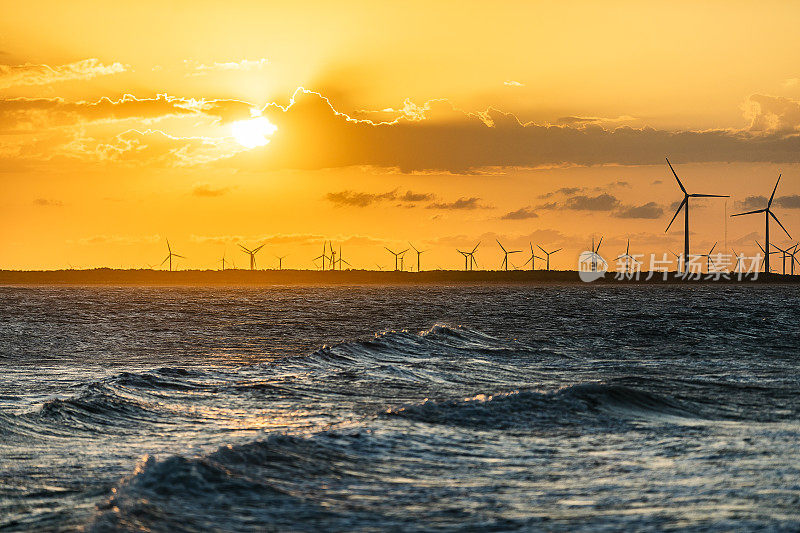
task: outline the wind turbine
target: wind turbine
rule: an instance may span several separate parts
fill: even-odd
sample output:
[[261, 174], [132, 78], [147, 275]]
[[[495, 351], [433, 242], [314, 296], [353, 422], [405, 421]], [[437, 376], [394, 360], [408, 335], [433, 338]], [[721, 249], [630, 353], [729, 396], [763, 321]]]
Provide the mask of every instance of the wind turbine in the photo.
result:
[[603, 237], [601, 235], [600, 240], [597, 245], [595, 249], [594, 238], [593, 236], [592, 241], [592, 262], [591, 264], [592, 268], [592, 272], [597, 272], [597, 261], [596, 259], [599, 255], [599, 249], [602, 243]]
[[686, 260], [690, 257], [689, 246], [689, 198], [706, 197], [721, 197], [726, 198], [730, 195], [691, 194], [689, 194], [681, 182], [667, 157], [666, 160], [680, 188], [684, 194], [684, 198], [681, 202], [675, 214], [665, 230], [665, 234], [668, 231], [681, 209], [684, 209], [685, 218], [684, 225], [684, 269], [686, 265]]
[[225, 264], [226, 254], [224, 250], [220, 263], [221, 261], [222, 267], [222, 271], [225, 271]]
[[162, 262], [159, 266], [162, 266], [165, 262], [169, 261], [169, 271], [173, 271], [172, 264], [172, 259], [173, 257], [180, 258], [186, 258], [183, 256], [172, 252], [170, 244], [168, 240], [169, 239], [166, 239], [166, 243], [168, 248], [168, 255]]
[[409, 244], [414, 251], [416, 252], [417, 256], [417, 272], [420, 272], [420, 258], [421, 254], [428, 250], [419, 250], [415, 248], [413, 244], [409, 242]]
[[481, 242], [480, 240], [476, 245], [472, 250], [473, 251], [466, 253], [469, 257], [469, 270], [472, 271], [473, 269], [473, 265], [478, 266], [477, 260], [476, 260], [474, 255], [477, 249]]
[[[772, 251], [768, 253], [766, 251], [764, 247], [757, 241], [755, 241], [757, 245], [763, 254], [764, 254], [765, 258], [769, 255], [779, 253], [776, 251]], [[765, 272], [767, 272], [766, 269]]]
[[682, 262], [685, 263], [685, 262], [684, 258], [682, 254], [678, 254], [671, 250], [669, 250], [672, 255], [677, 259], [678, 263], [677, 267], [677, 272], [681, 272], [683, 270], [682, 266]]
[[790, 255], [791, 259], [790, 263], [791, 267], [791, 275], [794, 276], [794, 265], [796, 261], [799, 265], [800, 264], [800, 260], [796, 259], [796, 255], [800, 250], [797, 248], [800, 247], [800, 243], [796, 243], [793, 247], [788, 250], [791, 250]]
[[531, 271], [535, 270], [535, 259], [543, 260], [545, 259], [535, 255], [532, 243], [529, 242], [530, 250], [531, 255], [530, 256], [528, 260], [522, 265], [523, 267], [529, 263], [531, 263]]
[[274, 256], [279, 260], [279, 270], [282, 270], [282, 260], [286, 257], [287, 257], [286, 255], [282, 256], [276, 256], [278, 255]]
[[395, 252], [387, 247], [385, 247], [385, 249], [395, 256], [395, 271], [398, 271], [398, 261], [401, 256], [406, 252], [409, 250], [407, 249], [403, 250], [399, 252]]
[[550, 252], [548, 252], [541, 247], [541, 246], [537, 245], [537, 246], [542, 252], [546, 254], [546, 263], [547, 267], [546, 267], [549, 272], [550, 269], [550, 255], [562, 250], [562, 248], [560, 248]]
[[717, 242], [714, 243], [714, 244], [707, 254], [701, 254], [697, 257], [706, 257], [707, 259], [707, 273], [710, 273], [710, 268], [713, 263], [714, 265], [714, 263], [711, 258], [711, 254], [715, 248], [717, 244]]
[[458, 249], [457, 248], [457, 252], [463, 255], [465, 260], [465, 270], [466, 272], [469, 268], [468, 269], [469, 263], [468, 264], [469, 259], [469, 253], [467, 252], [462, 251]]
[[630, 243], [628, 238], [627, 240], [626, 249], [625, 253], [621, 255], [616, 258], [618, 260], [624, 257], [625, 261], [625, 272], [630, 274], [630, 268], [631, 262], [642, 264], [637, 259], [629, 254], [629, 245]]
[[[732, 217], [765, 212], [765, 247], [768, 251], [770, 247], [769, 234], [769, 220], [770, 216], [775, 220], [789, 237], [791, 237], [786, 229], [770, 209], [774, 198], [777, 187], [780, 181], [781, 176], [779, 173], [779, 176], [770, 198], [768, 202], [767, 207], [763, 209], [750, 211], [731, 215]], [[769, 254], [765, 254], [765, 272], [770, 273], [769, 264]]]
[[323, 241], [323, 251], [321, 255], [313, 259], [314, 263], [315, 262], [320, 259], [322, 259], [322, 266], [321, 270], [324, 271], [325, 269], [325, 261], [327, 258], [326, 253], [327, 241]]
[[250, 270], [255, 270], [256, 264], [255, 254], [265, 245], [263, 244], [251, 250], [241, 244], [237, 244], [243, 251], [249, 255], [250, 265]]
[[498, 244], [503, 251], [504, 255], [504, 259], [501, 263], [501, 269], [508, 270], [508, 257], [510, 254], [519, 253], [522, 251], [518, 250], [507, 251], [503, 246], [497, 238], [496, 240]]
[[794, 257], [796, 253], [797, 244], [791, 247], [787, 247], [787, 249], [783, 249], [779, 247], [773, 243], [772, 246], [783, 254], [782, 257], [783, 275], [786, 275], [786, 259], [791, 257], [790, 265], [793, 275], [793, 268], [795, 259]]

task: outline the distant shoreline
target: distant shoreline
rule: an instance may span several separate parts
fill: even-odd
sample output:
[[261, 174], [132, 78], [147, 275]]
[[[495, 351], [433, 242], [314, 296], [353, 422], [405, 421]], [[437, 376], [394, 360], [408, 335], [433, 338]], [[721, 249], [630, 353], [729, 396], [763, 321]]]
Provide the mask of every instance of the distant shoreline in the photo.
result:
[[[416, 272], [355, 270], [335, 271], [288, 270], [185, 270], [172, 272], [159, 270], [129, 270], [100, 268], [89, 270], [60, 270], [30, 271], [0, 270], [0, 285], [102, 285], [187, 286], [255, 286], [288, 285], [468, 285], [583, 284], [577, 271], [467, 271], [439, 270]], [[735, 276], [730, 280], [683, 280], [671, 271], [665, 282], [662, 272], [654, 273], [652, 280], [646, 280], [647, 272], [642, 273], [639, 280], [614, 280], [616, 272], [607, 272], [605, 277], [585, 285], [692, 284], [728, 284], [800, 283], [800, 275], [760, 274], [755, 280], [745, 276], [741, 282]]]

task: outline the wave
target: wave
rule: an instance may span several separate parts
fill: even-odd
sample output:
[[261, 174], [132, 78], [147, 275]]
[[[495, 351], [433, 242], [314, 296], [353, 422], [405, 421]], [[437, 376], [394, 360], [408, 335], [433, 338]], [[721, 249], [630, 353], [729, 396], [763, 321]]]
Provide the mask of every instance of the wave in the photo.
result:
[[638, 418], [658, 418], [691, 419], [702, 418], [699, 410], [688, 404], [666, 397], [628, 387], [598, 383], [589, 383], [570, 386], [553, 392], [517, 391], [492, 395], [481, 395], [460, 400], [430, 401], [387, 410], [385, 415], [400, 417], [420, 422], [470, 427], [480, 429], [532, 429], [585, 427], [589, 428], [604, 427], [609, 429], [618, 428], [619, 424]]

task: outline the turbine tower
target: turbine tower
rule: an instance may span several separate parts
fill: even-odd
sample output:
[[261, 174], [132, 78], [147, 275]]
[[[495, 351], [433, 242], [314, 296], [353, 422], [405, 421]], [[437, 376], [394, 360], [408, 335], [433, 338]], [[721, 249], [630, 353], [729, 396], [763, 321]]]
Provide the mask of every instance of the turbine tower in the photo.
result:
[[666, 160], [681, 190], [684, 194], [684, 197], [679, 206], [675, 214], [665, 230], [665, 234], [667, 232], [682, 209], [684, 209], [685, 220], [684, 223], [684, 268], [685, 270], [686, 262], [690, 258], [689, 244], [689, 198], [707, 197], [726, 198], [730, 195], [692, 194], [689, 194], [681, 182], [676, 172], [667, 158]]
[[532, 243], [530, 242], [529, 241], [530, 250], [530, 254], [531, 254], [528, 260], [522, 265], [523, 267], [529, 263], [531, 264], [531, 270], [534, 271], [535, 269], [535, 259], [543, 260], [545, 259], [535, 255]]
[[420, 272], [420, 255], [428, 250], [420, 250], [416, 249], [413, 244], [409, 242], [409, 244], [414, 251], [416, 252], [417, 256], [417, 272]]
[[168, 255], [162, 262], [159, 266], [162, 266], [165, 262], [169, 261], [169, 271], [173, 271], [172, 264], [172, 259], [173, 257], [180, 258], [186, 258], [183, 256], [172, 252], [170, 244], [168, 240], [169, 239], [166, 239], [166, 243], [168, 248]]
[[322, 259], [322, 265], [321, 270], [324, 271], [325, 269], [325, 261], [327, 258], [326, 251], [327, 245], [327, 241], [323, 241], [323, 251], [321, 255], [313, 259], [314, 262], [318, 260], [318, 259]]
[[537, 246], [542, 252], [546, 254], [546, 268], [549, 272], [550, 268], [550, 255], [551, 255], [563, 249], [561, 248], [560, 248], [550, 252], [548, 252], [541, 247], [541, 246], [537, 245]]
[[395, 271], [398, 271], [398, 261], [401, 256], [406, 252], [409, 250], [407, 249], [403, 250], [399, 252], [395, 252], [387, 247], [385, 247], [385, 249], [395, 256]]
[[791, 237], [786, 229], [771, 210], [771, 206], [773, 202], [777, 187], [780, 181], [781, 176], [780, 174], [767, 205], [764, 209], [755, 210], [731, 215], [732, 217], [759, 213], [765, 213], [765, 262], [765, 273], [770, 273], [769, 260], [769, 253], [766, 253], [770, 248], [769, 231], [769, 222], [770, 216], [779, 224], [789, 238]]
[[241, 244], [238, 244], [243, 251], [249, 255], [250, 265], [250, 271], [255, 270], [256, 264], [255, 254], [265, 245], [263, 244], [251, 250]]
[[501, 269], [508, 271], [508, 257], [510, 254], [519, 253], [522, 251], [520, 250], [513, 250], [509, 251], [505, 249], [498, 239], [496, 239], [498, 244], [503, 251], [504, 255], [504, 259], [501, 263]]
[[287, 257], [286, 255], [282, 256], [277, 256], [276, 254], [276, 257], [279, 261], [279, 270], [282, 270], [282, 260], [286, 257]]

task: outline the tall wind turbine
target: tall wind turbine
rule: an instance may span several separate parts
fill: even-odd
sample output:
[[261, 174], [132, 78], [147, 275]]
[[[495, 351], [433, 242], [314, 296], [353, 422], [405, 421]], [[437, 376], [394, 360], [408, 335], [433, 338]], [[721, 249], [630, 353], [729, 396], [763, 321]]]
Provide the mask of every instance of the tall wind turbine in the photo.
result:
[[465, 262], [465, 271], [469, 270], [469, 253], [467, 252], [462, 251], [459, 249], [457, 249], [457, 252], [464, 256]]
[[408, 249], [405, 249], [399, 252], [395, 252], [387, 247], [385, 247], [385, 249], [395, 256], [395, 271], [398, 271], [399, 269], [398, 267], [399, 259], [404, 253], [408, 251]]
[[[777, 187], [780, 181], [781, 176], [780, 174], [767, 205], [764, 209], [755, 210], [731, 215], [732, 217], [759, 213], [765, 213], [765, 250], [770, 250], [769, 231], [769, 222], [770, 216], [775, 220], [789, 237], [791, 237], [786, 229], [770, 209], [774, 198]], [[769, 254], [765, 252], [765, 273], [770, 273], [769, 262]]]
[[678, 254], [671, 250], [669, 250], [672, 255], [677, 259], [677, 272], [679, 272], [683, 271], [682, 265], [682, 261], [685, 265], [685, 260], [683, 260], [683, 256], [682, 254]]
[[256, 264], [255, 254], [265, 245], [263, 244], [251, 250], [241, 244], [238, 244], [243, 251], [249, 255], [250, 265], [250, 270], [255, 270]]
[[504, 254], [504, 258], [501, 264], [501, 269], [508, 271], [508, 257], [510, 254], [519, 253], [522, 251], [520, 250], [513, 250], [509, 251], [505, 249], [498, 239], [496, 239], [497, 242]]
[[741, 254], [732, 249], [736, 258], [736, 262], [734, 267], [733, 272], [738, 273], [742, 273], [744, 262], [745, 257], [744, 254]]
[[639, 264], [642, 264], [636, 258], [629, 254], [629, 246], [630, 242], [628, 238], [627, 240], [626, 249], [625, 253], [621, 255], [616, 258], [617, 260], [621, 259], [625, 259], [625, 272], [630, 274], [630, 267], [632, 262]]
[[226, 255], [224, 251], [221, 259], [222, 269], [222, 271], [225, 271], [225, 265]]
[[783, 275], [786, 275], [786, 262], [787, 258], [791, 258], [790, 264], [792, 275], [794, 268], [795, 254], [797, 253], [796, 249], [798, 245], [796, 243], [794, 246], [783, 249], [773, 243], [772, 245], [774, 248], [782, 253], [782, 270]]
[[528, 260], [522, 265], [523, 267], [529, 263], [531, 264], [531, 271], [535, 270], [535, 259], [543, 260], [545, 259], [535, 255], [532, 243], [530, 242], [529, 241], [530, 250], [530, 254], [531, 254]]
[[546, 267], [549, 272], [550, 268], [550, 255], [551, 255], [563, 249], [561, 248], [560, 248], [550, 252], [548, 252], [541, 247], [541, 246], [537, 245], [537, 246], [542, 252], [546, 254]]
[[169, 270], [171, 271], [173, 270], [172, 265], [172, 259], [173, 257], [180, 258], [186, 258], [183, 256], [172, 252], [170, 244], [168, 240], [169, 239], [166, 239], [166, 243], [168, 248], [168, 255], [162, 262], [159, 266], [162, 266], [165, 262], [169, 261]]
[[409, 242], [409, 244], [414, 251], [416, 252], [417, 256], [417, 272], [420, 272], [420, 255], [428, 250], [420, 250], [416, 249], [413, 244]]
[[681, 182], [676, 172], [667, 158], [666, 160], [680, 188], [684, 194], [684, 198], [681, 202], [675, 214], [666, 229], [665, 234], [669, 229], [681, 210], [684, 209], [685, 220], [684, 225], [684, 268], [690, 256], [689, 245], [689, 198], [706, 197], [713, 197], [726, 198], [730, 195], [692, 194], [689, 194]]

